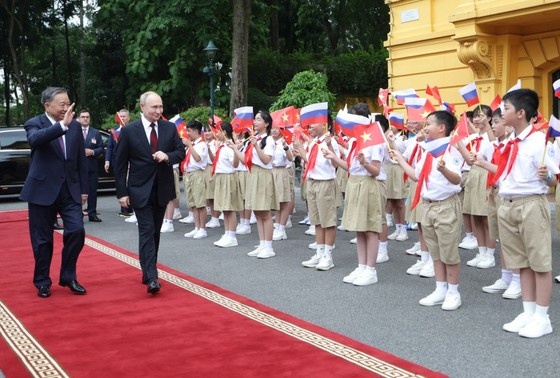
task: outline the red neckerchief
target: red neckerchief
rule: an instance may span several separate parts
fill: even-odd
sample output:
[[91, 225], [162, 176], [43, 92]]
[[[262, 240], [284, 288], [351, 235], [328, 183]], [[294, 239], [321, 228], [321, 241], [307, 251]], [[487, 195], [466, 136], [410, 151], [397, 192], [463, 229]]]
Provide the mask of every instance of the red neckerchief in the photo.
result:
[[[511, 171], [516, 159], [518, 151], [518, 143], [521, 139], [517, 137], [508, 142], [504, 148], [501, 153], [500, 159], [495, 175], [495, 181], [499, 180], [504, 172], [505, 171], [504, 180]], [[524, 139], [528, 138], [528, 137], [537, 130], [532, 126], [528, 126], [532, 128], [531, 129]]]

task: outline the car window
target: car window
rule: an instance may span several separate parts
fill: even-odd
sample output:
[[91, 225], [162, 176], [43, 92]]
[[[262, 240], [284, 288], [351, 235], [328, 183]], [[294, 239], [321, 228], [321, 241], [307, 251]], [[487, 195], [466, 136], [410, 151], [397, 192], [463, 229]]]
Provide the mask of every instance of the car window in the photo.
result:
[[0, 149], [6, 150], [7, 149], [15, 149], [19, 150], [24, 149], [30, 149], [30, 147], [26, 137], [26, 134], [24, 130], [8, 130], [0, 132]]

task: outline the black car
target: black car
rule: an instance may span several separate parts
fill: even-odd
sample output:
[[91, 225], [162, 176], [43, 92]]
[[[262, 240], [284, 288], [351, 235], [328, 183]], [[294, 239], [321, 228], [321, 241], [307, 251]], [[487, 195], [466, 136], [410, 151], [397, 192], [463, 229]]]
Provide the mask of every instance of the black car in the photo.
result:
[[[21, 126], [12, 126], [8, 127], [0, 127], [0, 196], [18, 196], [20, 193], [28, 173], [31, 150], [27, 140], [25, 129]], [[104, 169], [104, 155], [98, 158], [99, 170], [99, 181], [98, 190], [115, 190], [115, 179], [112, 170], [107, 174]], [[103, 145], [106, 150], [110, 135], [107, 131], [100, 130], [103, 141]]]

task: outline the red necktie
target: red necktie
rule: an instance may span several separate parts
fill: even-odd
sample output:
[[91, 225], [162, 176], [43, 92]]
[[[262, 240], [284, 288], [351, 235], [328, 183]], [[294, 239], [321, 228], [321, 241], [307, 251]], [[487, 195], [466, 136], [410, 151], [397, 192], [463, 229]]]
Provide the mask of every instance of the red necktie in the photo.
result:
[[308, 160], [306, 168], [303, 179], [304, 182], [306, 180], [309, 173], [314, 167], [315, 165], [318, 152], [318, 144], [314, 143], [310, 151]]
[[150, 135], [150, 145], [152, 154], [156, 153], [158, 150], [158, 139], [157, 134], [155, 129], [156, 125], [153, 123], [151, 123], [150, 126], [152, 129]]
[[411, 205], [411, 209], [414, 209], [418, 203], [420, 199], [420, 194], [424, 183], [428, 184], [428, 177], [432, 169], [433, 157], [432, 153], [427, 153], [424, 164], [420, 172], [416, 189], [413, 201]]
[[212, 168], [211, 175], [214, 176], [215, 174], [216, 167], [218, 163], [219, 157], [221, 150], [223, 147], [223, 145], [222, 145], [220, 146], [219, 146], [214, 157], [214, 159], [212, 163]]
[[[419, 144], [420, 143], [416, 143], [416, 145], [413, 150], [411, 155], [410, 156], [408, 161], [408, 165], [412, 166], [412, 164], [414, 161], [418, 162], [422, 155], [422, 149]], [[403, 179], [406, 184], [408, 177], [408, 176], [405, 172], [403, 175]]]
[[[503, 143], [499, 143], [499, 145], [494, 144], [494, 150], [492, 155], [491, 162], [493, 164], [497, 164], [501, 161], [502, 148], [504, 145]], [[489, 171], [487, 177], [487, 186], [486, 184], [487, 189], [494, 185], [497, 178], [496, 173], [493, 173]]]

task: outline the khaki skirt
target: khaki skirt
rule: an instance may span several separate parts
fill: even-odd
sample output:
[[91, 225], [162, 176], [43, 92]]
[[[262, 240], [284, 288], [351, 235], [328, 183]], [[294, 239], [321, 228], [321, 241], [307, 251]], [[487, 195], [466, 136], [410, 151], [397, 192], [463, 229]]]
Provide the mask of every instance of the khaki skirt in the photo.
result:
[[252, 171], [247, 176], [246, 189], [245, 208], [254, 211], [260, 211], [279, 210], [279, 202], [277, 198], [273, 180], [272, 171], [253, 164]]
[[214, 199], [214, 190], [215, 186], [214, 181], [214, 177], [211, 173], [212, 169], [212, 165], [207, 165], [205, 171], [206, 193], [206, 198], [209, 199]]
[[293, 184], [291, 184], [290, 173], [286, 167], [274, 167], [272, 171], [273, 180], [277, 198], [280, 203], [290, 202], [292, 200], [293, 188]]
[[214, 199], [214, 210], [219, 211], [239, 211], [243, 210], [243, 203], [239, 181], [237, 175], [234, 173], [226, 174], [228, 173], [217, 173], [214, 177], [215, 186]]
[[486, 185], [488, 172], [480, 167], [473, 166], [470, 170], [467, 181], [466, 181], [464, 190], [463, 209], [463, 213], [479, 216], [488, 216], [488, 201]]
[[415, 180], [408, 179], [409, 184], [408, 193], [405, 210], [405, 219], [410, 222], [418, 223], [420, 219], [418, 215], [418, 205], [413, 209], [410, 209], [414, 198], [415, 192], [418, 184]]
[[382, 229], [382, 208], [382, 197], [380, 191], [380, 183], [374, 177], [368, 176], [350, 176], [347, 183], [345, 198], [345, 205], [342, 220], [342, 225], [345, 230], [363, 232], [370, 231], [380, 233]]
[[404, 181], [404, 170], [398, 165], [389, 163], [384, 165], [385, 170], [387, 175], [386, 186], [387, 184], [387, 199], [402, 199], [406, 198], [407, 192], [406, 187]]

